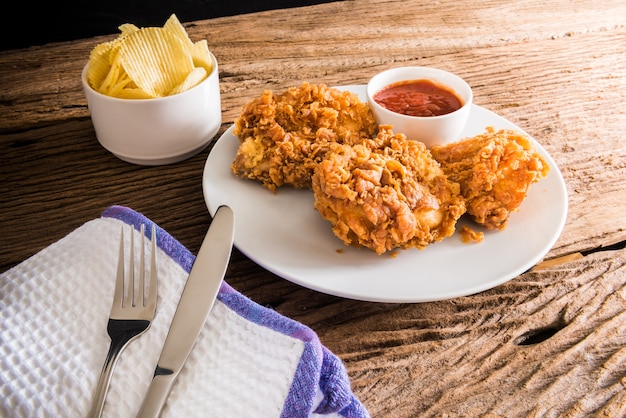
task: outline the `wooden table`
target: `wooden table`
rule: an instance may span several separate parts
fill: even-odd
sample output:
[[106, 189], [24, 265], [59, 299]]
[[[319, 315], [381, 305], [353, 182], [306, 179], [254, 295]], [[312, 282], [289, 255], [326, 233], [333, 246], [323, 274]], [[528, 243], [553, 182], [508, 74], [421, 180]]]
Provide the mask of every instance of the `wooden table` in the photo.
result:
[[[498, 113], [530, 133], [554, 157], [566, 181], [570, 208], [564, 231], [545, 259], [553, 259], [621, 241], [626, 236], [626, 110], [626, 4], [622, 1], [506, 1], [502, 0], [425, 2], [405, 1], [348, 1], [186, 23], [192, 40], [206, 38], [220, 65], [223, 121], [219, 136], [231, 125], [242, 105], [268, 88], [279, 91], [306, 81], [331, 85], [364, 84], [377, 71], [401, 65], [422, 65], [443, 68], [463, 76], [474, 89], [475, 103]], [[359, 302], [309, 290], [271, 274], [235, 250], [226, 280], [245, 295], [313, 328], [325, 345], [344, 360], [356, 393], [374, 417], [455, 416], [626, 416], [626, 250], [608, 249], [521, 275], [508, 282], [480, 294], [443, 301], [411, 304]], [[93, 46], [116, 35], [0, 52], [0, 153], [2, 157], [0, 192], [0, 269], [4, 271], [57, 240], [113, 204], [127, 205], [156, 221], [195, 253], [211, 221], [203, 197], [201, 179], [209, 148], [183, 163], [157, 167], [143, 167], [122, 162], [102, 148], [96, 139], [80, 84], [80, 73]], [[540, 335], [522, 343], [531, 333]]]

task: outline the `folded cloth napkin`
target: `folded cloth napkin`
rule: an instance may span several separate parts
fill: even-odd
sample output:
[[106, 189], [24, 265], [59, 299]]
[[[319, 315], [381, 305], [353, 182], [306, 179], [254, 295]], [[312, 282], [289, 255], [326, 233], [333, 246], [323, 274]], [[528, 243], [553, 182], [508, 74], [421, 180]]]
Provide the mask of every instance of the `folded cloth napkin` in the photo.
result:
[[[148, 237], [152, 222], [141, 214], [127, 207], [113, 206], [104, 211], [101, 217], [87, 222], [66, 236], [0, 276], [0, 417], [84, 417], [88, 413], [110, 341], [106, 329], [114, 289], [120, 234], [124, 227], [127, 244], [130, 229], [135, 235], [135, 245], [139, 246], [139, 224], [145, 223]], [[352, 392], [345, 368], [340, 359], [321, 344], [316, 334], [306, 326], [252, 301], [228, 285], [225, 280], [207, 321], [167, 400], [162, 417], [369, 417], [368, 412]], [[195, 257], [181, 244], [164, 230], [157, 227], [159, 289], [156, 315], [150, 329], [127, 346], [119, 359], [113, 374], [103, 413], [107, 417], [134, 417], [148, 388], [179, 299]]]

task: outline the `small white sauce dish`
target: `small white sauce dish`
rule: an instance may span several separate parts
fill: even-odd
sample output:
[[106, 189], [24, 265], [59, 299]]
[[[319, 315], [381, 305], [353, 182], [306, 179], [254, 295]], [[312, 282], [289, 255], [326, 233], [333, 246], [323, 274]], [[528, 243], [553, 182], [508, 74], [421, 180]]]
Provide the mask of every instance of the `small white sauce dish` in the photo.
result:
[[175, 163], [192, 157], [207, 147], [220, 128], [222, 120], [218, 65], [216, 58], [211, 54], [213, 65], [211, 73], [198, 85], [184, 92], [165, 97], [150, 99], [124, 99], [107, 96], [97, 92], [89, 86], [86, 76], [88, 64], [84, 67], [81, 77], [84, 91], [97, 139], [103, 147], [119, 158], [129, 163], [153, 166]]
[[[377, 74], [371, 78], [367, 85], [367, 100], [378, 124], [392, 125], [394, 133], [404, 133], [408, 139], [421, 141], [429, 148], [436, 145], [441, 145], [459, 140], [469, 118], [473, 99], [473, 92], [468, 83], [460, 77], [449, 72], [431, 67], [409, 66], [390, 69]], [[445, 86], [456, 94], [463, 104], [459, 109], [447, 114], [436, 116], [409, 116], [389, 110], [375, 101], [374, 97], [377, 92], [393, 84], [412, 80], [428, 80], [438, 85]]]

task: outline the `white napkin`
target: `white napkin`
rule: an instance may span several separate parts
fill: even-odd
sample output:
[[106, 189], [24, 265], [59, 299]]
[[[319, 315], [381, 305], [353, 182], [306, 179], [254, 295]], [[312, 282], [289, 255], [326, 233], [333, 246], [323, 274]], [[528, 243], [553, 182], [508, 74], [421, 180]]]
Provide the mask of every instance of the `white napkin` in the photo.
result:
[[[106, 331], [114, 287], [120, 234], [123, 227], [128, 245], [130, 229], [135, 232], [135, 245], [139, 247], [138, 224], [145, 223], [148, 237], [152, 222], [140, 214], [126, 207], [114, 206], [105, 211], [102, 217], [86, 223], [63, 238], [0, 276], [0, 417], [85, 417], [89, 411], [110, 340]], [[352, 392], [345, 368], [341, 360], [321, 344], [316, 334], [306, 326], [259, 305], [239, 293], [227, 284], [227, 275], [213, 309], [169, 397], [162, 417], [369, 417], [368, 412]], [[125, 348], [115, 368], [103, 412], [104, 417], [134, 417], [148, 388], [182, 290], [195, 257], [164, 230], [157, 228], [159, 288], [156, 316], [149, 330]]]

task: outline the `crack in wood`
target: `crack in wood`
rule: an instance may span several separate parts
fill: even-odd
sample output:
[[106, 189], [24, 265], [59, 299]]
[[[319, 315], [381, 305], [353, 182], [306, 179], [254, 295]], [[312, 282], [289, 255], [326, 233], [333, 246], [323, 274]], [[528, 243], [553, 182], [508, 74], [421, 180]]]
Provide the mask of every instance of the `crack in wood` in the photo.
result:
[[626, 238], [613, 243], [600, 246], [560, 256], [546, 260], [535, 265], [530, 271], [537, 271], [544, 270], [551, 267], [575, 260], [581, 259], [591, 254], [604, 251], [612, 251], [621, 250], [626, 248]]

